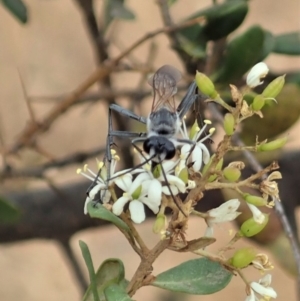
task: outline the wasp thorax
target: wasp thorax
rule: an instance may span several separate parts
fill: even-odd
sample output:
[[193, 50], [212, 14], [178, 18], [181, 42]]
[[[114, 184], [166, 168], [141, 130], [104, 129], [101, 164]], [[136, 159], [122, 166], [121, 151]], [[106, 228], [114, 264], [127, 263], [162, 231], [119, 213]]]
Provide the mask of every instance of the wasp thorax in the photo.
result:
[[158, 134], [158, 135], [162, 135], [168, 137], [172, 137], [178, 132], [179, 128], [178, 123], [179, 125], [179, 122], [178, 117], [176, 113], [172, 112], [165, 108], [161, 108], [159, 111], [153, 112], [150, 115], [148, 119], [148, 132], [154, 132]]

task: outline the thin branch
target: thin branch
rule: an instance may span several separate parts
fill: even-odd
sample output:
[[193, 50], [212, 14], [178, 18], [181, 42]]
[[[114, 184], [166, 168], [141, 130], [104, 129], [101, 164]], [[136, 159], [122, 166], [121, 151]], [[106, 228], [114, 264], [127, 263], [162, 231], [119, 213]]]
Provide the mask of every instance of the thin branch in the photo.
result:
[[10, 168], [7, 168], [0, 173], [0, 179], [5, 179], [25, 177], [30, 178], [43, 178], [45, 173], [48, 169], [55, 168], [59, 168], [68, 166], [72, 164], [76, 164], [81, 163], [87, 160], [105, 152], [105, 148], [98, 148], [87, 152], [80, 152], [74, 153], [65, 157], [46, 163], [40, 166], [29, 168], [17, 169], [13, 169], [10, 165]]
[[30, 102], [29, 99], [25, 86], [24, 82], [19, 70], [18, 71], [19, 77], [23, 93], [24, 97], [31, 120], [32, 123], [37, 123], [34, 111]]

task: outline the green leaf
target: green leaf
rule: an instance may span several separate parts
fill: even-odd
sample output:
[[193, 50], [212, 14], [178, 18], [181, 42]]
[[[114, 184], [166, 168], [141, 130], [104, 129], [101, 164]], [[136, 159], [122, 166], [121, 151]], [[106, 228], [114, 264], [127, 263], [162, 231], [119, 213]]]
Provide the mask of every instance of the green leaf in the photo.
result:
[[206, 56], [206, 42], [205, 44], [201, 43], [198, 42], [200, 41], [195, 42], [191, 40], [187, 39], [183, 36], [182, 35], [178, 35], [178, 37], [181, 47], [187, 54], [193, 58], [205, 58]]
[[20, 217], [21, 213], [19, 210], [10, 203], [1, 197], [0, 198], [0, 221], [1, 225], [3, 222], [4, 224], [11, 223], [16, 223]]
[[104, 207], [104, 206], [99, 203], [97, 203], [89, 202], [87, 207], [89, 215], [93, 218], [97, 218], [111, 222], [117, 226], [118, 227], [130, 233], [129, 227], [119, 218], [111, 212]]
[[124, 3], [126, 1], [122, 0], [106, 0], [104, 4], [104, 8], [103, 12], [104, 14], [103, 18], [104, 22], [104, 30], [106, 30], [111, 22], [115, 19], [120, 19], [131, 20], [135, 19], [135, 16], [133, 12], [126, 7]]
[[28, 18], [27, 8], [23, 1], [21, 0], [2, 0], [2, 4], [20, 21], [25, 24], [27, 22]]
[[94, 301], [100, 301], [99, 296], [97, 290], [97, 286], [96, 277], [92, 260], [90, 252], [88, 248], [87, 244], [82, 241], [79, 241], [80, 248], [88, 270], [91, 284], [90, 285], [93, 296]]
[[248, 12], [248, 3], [239, 1], [232, 2], [226, 3], [219, 5], [213, 7], [210, 13], [206, 13], [205, 15], [207, 19], [206, 24], [203, 28], [203, 33], [208, 40], [217, 40], [224, 37], [228, 35], [241, 25], [245, 18]]
[[261, 27], [257, 26], [252, 26], [254, 27], [249, 28], [246, 32], [232, 40], [227, 46], [226, 53], [223, 64], [223, 68], [216, 74], [214, 75], [215, 81], [228, 83], [236, 79], [240, 79], [243, 75], [246, 72], [258, 62], [263, 52], [265, 33]]
[[206, 22], [204, 26], [196, 25], [191, 26], [179, 31], [184, 36], [189, 39], [193, 39], [195, 43], [199, 39], [204, 41], [215, 40], [219, 39], [226, 36], [240, 26], [248, 12], [248, 4], [243, 1], [233, 1], [233, 2], [214, 5], [207, 9], [201, 10], [193, 14], [186, 19], [189, 20], [202, 16], [206, 18]]
[[293, 32], [291, 33], [283, 34], [275, 37], [275, 43], [274, 47], [273, 52], [282, 54], [293, 55], [300, 55], [300, 32]]
[[273, 50], [275, 45], [275, 38], [271, 32], [265, 30], [264, 33], [264, 39], [261, 56], [260, 55], [259, 61], [263, 61]]
[[120, 286], [116, 284], [113, 284], [105, 288], [104, 293], [107, 301], [134, 301], [130, 297]]
[[158, 275], [151, 285], [165, 289], [178, 292], [182, 292], [190, 294], [202, 295], [211, 294], [221, 290], [227, 286], [233, 275], [217, 262], [213, 262], [206, 258], [199, 258], [201, 259], [196, 259], [185, 262], [177, 266]]
[[[95, 282], [96, 282], [97, 290], [98, 295], [101, 301], [105, 299], [104, 290], [109, 286], [113, 284], [118, 284], [124, 292], [129, 282], [124, 278], [125, 274], [124, 264], [118, 259], [108, 259], [102, 263], [97, 272]], [[83, 298], [83, 301], [94, 301], [93, 296], [92, 283], [88, 288]]]

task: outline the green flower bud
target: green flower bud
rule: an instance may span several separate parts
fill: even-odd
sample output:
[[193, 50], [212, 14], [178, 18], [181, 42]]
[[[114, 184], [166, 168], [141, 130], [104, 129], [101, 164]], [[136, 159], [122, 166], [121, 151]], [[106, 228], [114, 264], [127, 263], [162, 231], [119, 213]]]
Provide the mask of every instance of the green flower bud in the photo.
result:
[[232, 135], [234, 133], [234, 129], [235, 123], [234, 117], [231, 113], [227, 113], [226, 115], [225, 113], [224, 120], [224, 129], [226, 134], [228, 135]]
[[189, 139], [192, 140], [193, 140], [193, 139], [195, 136], [200, 130], [197, 120], [198, 119], [196, 119], [190, 131], [189, 135]]
[[156, 234], [160, 233], [165, 229], [166, 221], [166, 216], [163, 214], [158, 214], [156, 218], [155, 222], [153, 226], [153, 232]]
[[268, 214], [264, 214], [265, 218], [263, 222], [260, 224], [255, 221], [253, 217], [245, 221], [240, 228], [240, 229], [239, 233], [244, 236], [249, 237], [251, 237], [257, 234], [263, 230], [267, 224], [269, 219], [269, 215]]
[[[213, 160], [215, 156], [216, 155], [212, 155], [208, 163], [204, 166], [202, 171], [203, 175], [207, 172], [210, 167]], [[217, 164], [215, 168], [215, 170], [219, 171], [220, 170], [222, 169], [223, 163], [223, 158], [221, 158], [219, 162]], [[210, 182], [214, 181], [217, 177], [217, 176], [218, 175], [214, 174], [209, 177], [208, 182]]]
[[262, 109], [265, 104], [265, 98], [261, 95], [257, 95], [253, 100], [252, 104], [251, 105], [251, 106], [254, 111], [258, 111]]
[[225, 178], [226, 179], [231, 182], [235, 182], [239, 179], [241, 175], [241, 172], [238, 168], [234, 167], [233, 167], [229, 166], [231, 167], [227, 167], [223, 170], [223, 174]]
[[247, 203], [257, 206], [263, 206], [267, 205], [267, 200], [266, 200], [261, 197], [248, 194], [244, 194], [243, 197]]
[[257, 150], [260, 151], [270, 151], [278, 149], [282, 147], [286, 144], [287, 140], [287, 137], [282, 137], [284, 138], [280, 138], [267, 143], [262, 144], [258, 146]]
[[201, 92], [207, 95], [212, 98], [215, 98], [217, 95], [213, 82], [211, 81], [209, 77], [208, 77], [204, 74], [200, 72], [196, 71], [195, 81], [197, 85]]
[[230, 260], [231, 265], [237, 268], [244, 268], [248, 266], [254, 259], [256, 255], [255, 251], [254, 249], [250, 247], [246, 247], [236, 251], [232, 258]]
[[281, 76], [280, 76], [273, 80], [264, 90], [262, 94], [265, 98], [275, 98], [281, 91], [284, 85], [285, 81], [285, 75]]
[[156, 179], [160, 177], [161, 173], [161, 165], [159, 164], [157, 165], [156, 165], [152, 172], [152, 173], [154, 177], [155, 179], [156, 177]]
[[136, 190], [131, 194], [133, 195], [131, 195], [134, 200], [138, 199], [142, 191], [142, 185], [138, 186]]
[[189, 179], [188, 169], [186, 168], [187, 167], [183, 168], [180, 172], [178, 176], [185, 184], [187, 184]]

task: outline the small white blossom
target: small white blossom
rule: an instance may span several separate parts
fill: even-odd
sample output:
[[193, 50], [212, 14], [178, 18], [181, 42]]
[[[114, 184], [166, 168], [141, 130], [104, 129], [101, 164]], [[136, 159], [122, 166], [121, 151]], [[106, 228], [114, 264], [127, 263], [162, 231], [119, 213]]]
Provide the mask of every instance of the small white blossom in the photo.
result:
[[[84, 214], [87, 214], [87, 206], [89, 202], [93, 201], [97, 193], [100, 191], [100, 198], [103, 203], [107, 203], [110, 199], [111, 195], [109, 191], [107, 189], [107, 184], [105, 180], [100, 176], [99, 176], [91, 170], [89, 169], [87, 165], [85, 165], [83, 169], [77, 169], [77, 174], [80, 174], [89, 179], [93, 182], [95, 181], [95, 185], [89, 192], [84, 205]], [[99, 165], [99, 169], [104, 168], [103, 163], [104, 162], [101, 162], [97, 165]]]
[[181, 133], [184, 138], [189, 140], [196, 144], [190, 144], [188, 143], [183, 145], [181, 149], [180, 161], [176, 169], [177, 174], [186, 166], [186, 162], [189, 157], [193, 163], [193, 169], [198, 172], [202, 166], [203, 161], [206, 165], [210, 159], [210, 154], [208, 149], [203, 142], [211, 137], [215, 129], [211, 128], [208, 134], [199, 140], [200, 136], [204, 133], [207, 127], [211, 122], [205, 119], [204, 124], [201, 130], [196, 122], [193, 126], [190, 135], [187, 132], [186, 126], [183, 120], [182, 126]]
[[252, 68], [248, 74], [246, 80], [247, 85], [251, 88], [253, 88], [263, 83], [264, 82], [260, 80], [262, 79], [268, 74], [269, 70], [268, 66], [265, 63], [261, 62], [259, 63], [258, 63], [254, 66]]
[[[179, 192], [184, 193], [186, 190], [186, 186], [184, 182], [177, 175], [173, 175], [174, 171], [175, 168], [178, 163], [178, 161], [174, 161], [170, 160], [169, 161], [165, 161], [161, 163], [163, 164], [157, 166], [159, 174], [158, 175], [154, 175], [151, 170], [151, 161], [147, 164], [143, 165], [143, 169], [140, 169], [139, 172], [146, 172], [148, 176], [147, 180], [151, 181], [155, 181], [158, 180], [162, 188], [161, 190], [164, 194], [169, 195], [171, 195], [170, 189], [171, 190], [173, 195], [177, 195]], [[141, 157], [141, 163], [142, 163], [148, 158]], [[164, 183], [167, 182], [164, 186], [160, 183]], [[154, 173], [156, 172], [155, 170]], [[163, 173], [164, 170], [164, 175]]]
[[148, 181], [148, 173], [140, 173], [132, 182], [132, 177], [130, 174], [126, 174], [120, 177], [115, 180], [115, 184], [124, 191], [123, 195], [112, 205], [112, 210], [115, 215], [120, 215], [123, 211], [124, 207], [126, 203], [130, 202], [129, 207], [130, 214], [132, 221], [136, 223], [140, 223], [145, 220], [145, 216], [144, 205], [146, 205], [156, 214], [158, 213], [161, 202], [161, 186], [158, 180]]
[[[275, 290], [271, 287], [270, 286], [272, 278], [270, 274], [267, 274], [257, 282], [251, 282], [250, 287], [250, 295], [246, 297], [245, 301], [254, 301], [265, 300], [269, 300], [272, 298], [276, 299], [277, 295], [277, 294]], [[262, 297], [263, 299], [259, 298]], [[259, 296], [256, 295], [258, 294]]]
[[[89, 169], [87, 164], [85, 164], [83, 169], [77, 169], [77, 174], [80, 174], [87, 178], [93, 182], [95, 182], [95, 186], [89, 192], [84, 205], [84, 214], [87, 214], [87, 207], [88, 203], [94, 200], [97, 193], [100, 191], [100, 200], [104, 203], [108, 203], [111, 197], [111, 194], [107, 188], [114, 181], [107, 181], [108, 174], [107, 169], [103, 162], [97, 162], [98, 168], [100, 172], [99, 176], [94, 172], [90, 169]], [[122, 174], [127, 171], [122, 171], [115, 173], [117, 163], [119, 160], [119, 158], [114, 150], [111, 150], [112, 160], [110, 166], [110, 172], [109, 177], [116, 176], [119, 174]]]
[[241, 202], [237, 199], [231, 199], [220, 206], [214, 209], [212, 209], [207, 212], [206, 222], [208, 226], [204, 235], [205, 236], [209, 237], [213, 236], [213, 226], [214, 224], [226, 222], [234, 220], [239, 214], [240, 216], [240, 212], [236, 212]]

